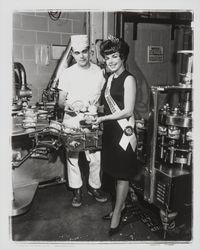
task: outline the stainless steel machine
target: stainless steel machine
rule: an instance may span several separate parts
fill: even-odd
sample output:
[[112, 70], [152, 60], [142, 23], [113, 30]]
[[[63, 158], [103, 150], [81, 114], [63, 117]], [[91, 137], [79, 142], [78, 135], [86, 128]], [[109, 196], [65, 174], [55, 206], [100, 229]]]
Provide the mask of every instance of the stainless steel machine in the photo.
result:
[[38, 106], [42, 109], [46, 110], [50, 114], [51, 114], [53, 119], [59, 119], [61, 115], [59, 113], [59, 109], [57, 104], [59, 93], [58, 84], [60, 75], [63, 70], [71, 65], [73, 61], [73, 59], [71, 51], [71, 41], [69, 41], [69, 42], [59, 61], [54, 71], [46, 88], [43, 90], [41, 100], [37, 105]]
[[[97, 150], [101, 149], [102, 145], [102, 128], [99, 126], [93, 126], [92, 122], [98, 114], [96, 105], [91, 105], [83, 111], [80, 101], [74, 103], [68, 111], [64, 110], [64, 119], [58, 115], [57, 102], [59, 94], [58, 83], [59, 76], [63, 69], [69, 65], [72, 60], [70, 43], [69, 43], [54, 72], [47, 87], [42, 94], [42, 101], [31, 107], [28, 106], [28, 101], [32, 94], [31, 90], [27, 87], [25, 70], [22, 64], [18, 63], [14, 63], [14, 72], [16, 76], [14, 80], [13, 105], [12, 119], [13, 123], [12, 138], [12, 148], [13, 152], [12, 159], [13, 191], [12, 208], [11, 215], [13, 216], [21, 214], [25, 212], [29, 209], [38, 185], [40, 187], [53, 183], [61, 183], [65, 182], [65, 169], [67, 165], [66, 159], [68, 151], [74, 151]], [[55, 160], [51, 160], [56, 155]], [[27, 105], [23, 105], [25, 102]]]
[[31, 89], [27, 86], [26, 72], [24, 66], [19, 62], [14, 62], [13, 67], [13, 93], [12, 108], [12, 112], [14, 113], [19, 110], [28, 105], [29, 98], [32, 97], [32, 93]]
[[[182, 214], [186, 211], [192, 211], [192, 179], [193, 157], [193, 142], [192, 129], [193, 125], [192, 84], [192, 65], [193, 51], [178, 51], [178, 53], [186, 62], [182, 68], [179, 76], [180, 80], [178, 86], [155, 86], [151, 87], [150, 96], [150, 115], [143, 133], [148, 136], [143, 138], [143, 143], [139, 140], [138, 155], [140, 160], [143, 159], [144, 171], [142, 182], [132, 184], [134, 188], [142, 194], [145, 201], [153, 204], [160, 209], [160, 216], [163, 226], [165, 235], [169, 226], [175, 223], [175, 219], [177, 215]], [[141, 145], [145, 152], [141, 152]], [[142, 136], [138, 133], [139, 139]]]

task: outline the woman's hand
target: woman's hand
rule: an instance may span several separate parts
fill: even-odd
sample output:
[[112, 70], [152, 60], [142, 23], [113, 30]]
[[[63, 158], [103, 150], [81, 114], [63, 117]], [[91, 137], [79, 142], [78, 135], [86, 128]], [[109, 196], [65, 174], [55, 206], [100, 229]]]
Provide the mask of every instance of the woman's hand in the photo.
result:
[[95, 125], [99, 125], [101, 122], [105, 121], [105, 117], [104, 116], [100, 116], [102, 117], [99, 117], [95, 120], [93, 124]]

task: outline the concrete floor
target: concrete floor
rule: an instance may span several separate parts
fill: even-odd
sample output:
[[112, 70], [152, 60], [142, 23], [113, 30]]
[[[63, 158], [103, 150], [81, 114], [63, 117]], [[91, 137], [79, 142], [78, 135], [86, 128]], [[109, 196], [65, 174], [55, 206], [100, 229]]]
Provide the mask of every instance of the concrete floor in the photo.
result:
[[[103, 221], [102, 216], [109, 212], [111, 207], [110, 202], [102, 203], [96, 202], [94, 198], [91, 197], [87, 194], [85, 186], [83, 189], [83, 202], [82, 206], [78, 208], [71, 207], [72, 193], [67, 189], [65, 184], [60, 184], [38, 189], [36, 193], [30, 210], [23, 214], [11, 218], [11, 224], [12, 239], [15, 241], [29, 241], [33, 242], [44, 241], [69, 242], [73, 241], [94, 242], [123, 241], [138, 242], [143, 241], [153, 242], [163, 241], [163, 231], [159, 224], [157, 224], [159, 229], [153, 232], [152, 227], [145, 224], [141, 217], [135, 216], [131, 222], [123, 226], [119, 233], [111, 237], [108, 237], [109, 221]], [[148, 209], [144, 214], [148, 214]], [[184, 235], [184, 240], [187, 239]]]

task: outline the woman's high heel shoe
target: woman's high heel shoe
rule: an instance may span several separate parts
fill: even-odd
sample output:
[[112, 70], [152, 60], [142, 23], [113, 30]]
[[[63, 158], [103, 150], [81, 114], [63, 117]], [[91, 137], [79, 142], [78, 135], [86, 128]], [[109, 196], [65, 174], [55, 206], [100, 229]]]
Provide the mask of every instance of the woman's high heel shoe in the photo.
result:
[[[102, 217], [103, 220], [111, 220], [113, 212], [112, 210], [111, 212], [107, 214]], [[125, 215], [127, 211], [127, 206], [126, 208], [125, 206], [121, 212], [121, 216], [124, 216]]]
[[120, 219], [118, 226], [114, 228], [110, 227], [109, 232], [109, 236], [112, 236], [116, 234], [120, 231], [121, 223], [121, 216]]

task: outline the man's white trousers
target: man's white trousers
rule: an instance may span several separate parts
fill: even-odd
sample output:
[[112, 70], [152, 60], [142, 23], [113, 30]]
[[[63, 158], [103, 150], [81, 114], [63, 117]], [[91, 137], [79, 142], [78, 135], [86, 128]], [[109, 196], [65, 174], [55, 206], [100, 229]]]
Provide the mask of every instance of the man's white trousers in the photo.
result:
[[[77, 152], [69, 152], [68, 156], [67, 165], [68, 177], [69, 185], [70, 187], [75, 189], [80, 188], [83, 184], [83, 183], [80, 170], [78, 163], [78, 159], [79, 153]], [[88, 151], [86, 151], [86, 157], [89, 162], [89, 181], [88, 179], [89, 184], [91, 187], [96, 189], [100, 188], [101, 184], [100, 177], [100, 151], [99, 151], [92, 153]]]

